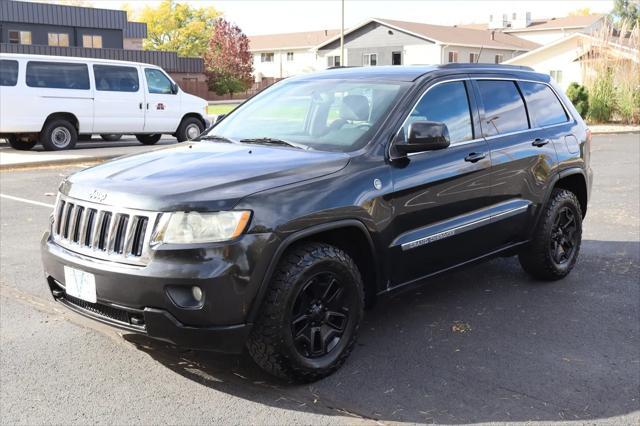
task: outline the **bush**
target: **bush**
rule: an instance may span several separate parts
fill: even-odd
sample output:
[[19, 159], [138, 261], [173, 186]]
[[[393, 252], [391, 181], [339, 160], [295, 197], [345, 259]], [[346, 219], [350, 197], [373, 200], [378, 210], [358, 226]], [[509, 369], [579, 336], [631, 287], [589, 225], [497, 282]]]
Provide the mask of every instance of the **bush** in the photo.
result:
[[573, 81], [569, 86], [566, 93], [570, 101], [571, 101], [582, 118], [586, 119], [589, 109], [589, 95], [586, 87], [579, 84]]
[[616, 91], [614, 86], [613, 75], [610, 69], [598, 74], [595, 79], [589, 92], [589, 103], [588, 116], [590, 121], [596, 123], [604, 123], [610, 121], [616, 108]]
[[640, 85], [636, 85], [637, 83], [633, 81], [622, 81], [617, 88], [617, 106], [616, 110], [618, 118], [625, 124], [636, 124], [640, 123]]

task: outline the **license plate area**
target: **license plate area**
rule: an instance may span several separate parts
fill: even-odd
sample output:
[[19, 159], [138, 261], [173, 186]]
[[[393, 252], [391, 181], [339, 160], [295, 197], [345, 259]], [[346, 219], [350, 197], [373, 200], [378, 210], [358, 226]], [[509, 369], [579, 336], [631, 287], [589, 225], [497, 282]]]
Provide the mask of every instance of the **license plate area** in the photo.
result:
[[93, 274], [80, 270], [66, 266], [64, 266], [65, 284], [65, 292], [69, 295], [88, 302], [95, 303], [97, 302], [95, 278]]

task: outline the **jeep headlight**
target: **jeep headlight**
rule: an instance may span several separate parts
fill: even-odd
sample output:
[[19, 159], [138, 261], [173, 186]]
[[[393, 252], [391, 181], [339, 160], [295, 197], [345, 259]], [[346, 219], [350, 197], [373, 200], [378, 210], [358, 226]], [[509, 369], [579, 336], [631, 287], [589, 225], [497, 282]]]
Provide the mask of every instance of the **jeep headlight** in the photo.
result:
[[251, 211], [223, 211], [214, 213], [185, 212], [163, 213], [157, 229], [152, 239], [152, 245], [161, 243], [182, 244], [217, 242], [232, 240], [242, 234], [246, 228], [251, 215]]

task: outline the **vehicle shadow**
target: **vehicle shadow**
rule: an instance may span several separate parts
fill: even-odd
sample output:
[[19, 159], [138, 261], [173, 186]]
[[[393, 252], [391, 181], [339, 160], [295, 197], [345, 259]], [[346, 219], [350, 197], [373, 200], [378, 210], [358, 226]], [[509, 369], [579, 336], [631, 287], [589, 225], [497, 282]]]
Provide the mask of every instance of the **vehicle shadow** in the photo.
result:
[[277, 381], [260, 370], [247, 355], [233, 356], [181, 350], [139, 335], [126, 334], [124, 338], [171, 370], [206, 386], [248, 400], [286, 409], [352, 416], [383, 421], [433, 422], [455, 424], [473, 422], [591, 420], [630, 414], [640, 408], [637, 392], [640, 382], [640, 327], [639, 314], [640, 242], [584, 241], [580, 260], [572, 274], [561, 282], [537, 283], [522, 272], [515, 258], [497, 259], [434, 279], [426, 286], [383, 301], [366, 315], [357, 346], [343, 368], [324, 380], [308, 385], [296, 385]]

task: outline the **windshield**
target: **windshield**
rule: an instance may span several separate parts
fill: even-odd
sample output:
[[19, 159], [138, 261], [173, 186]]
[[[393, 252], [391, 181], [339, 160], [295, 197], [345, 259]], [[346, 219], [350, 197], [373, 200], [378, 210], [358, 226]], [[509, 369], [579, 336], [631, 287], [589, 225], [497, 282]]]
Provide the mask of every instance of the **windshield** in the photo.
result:
[[408, 83], [358, 80], [324, 80], [314, 80], [286, 81], [273, 86], [247, 102], [210, 130], [209, 135], [245, 143], [266, 143], [293, 146], [300, 148], [329, 151], [352, 151], [360, 148], [368, 142]]

